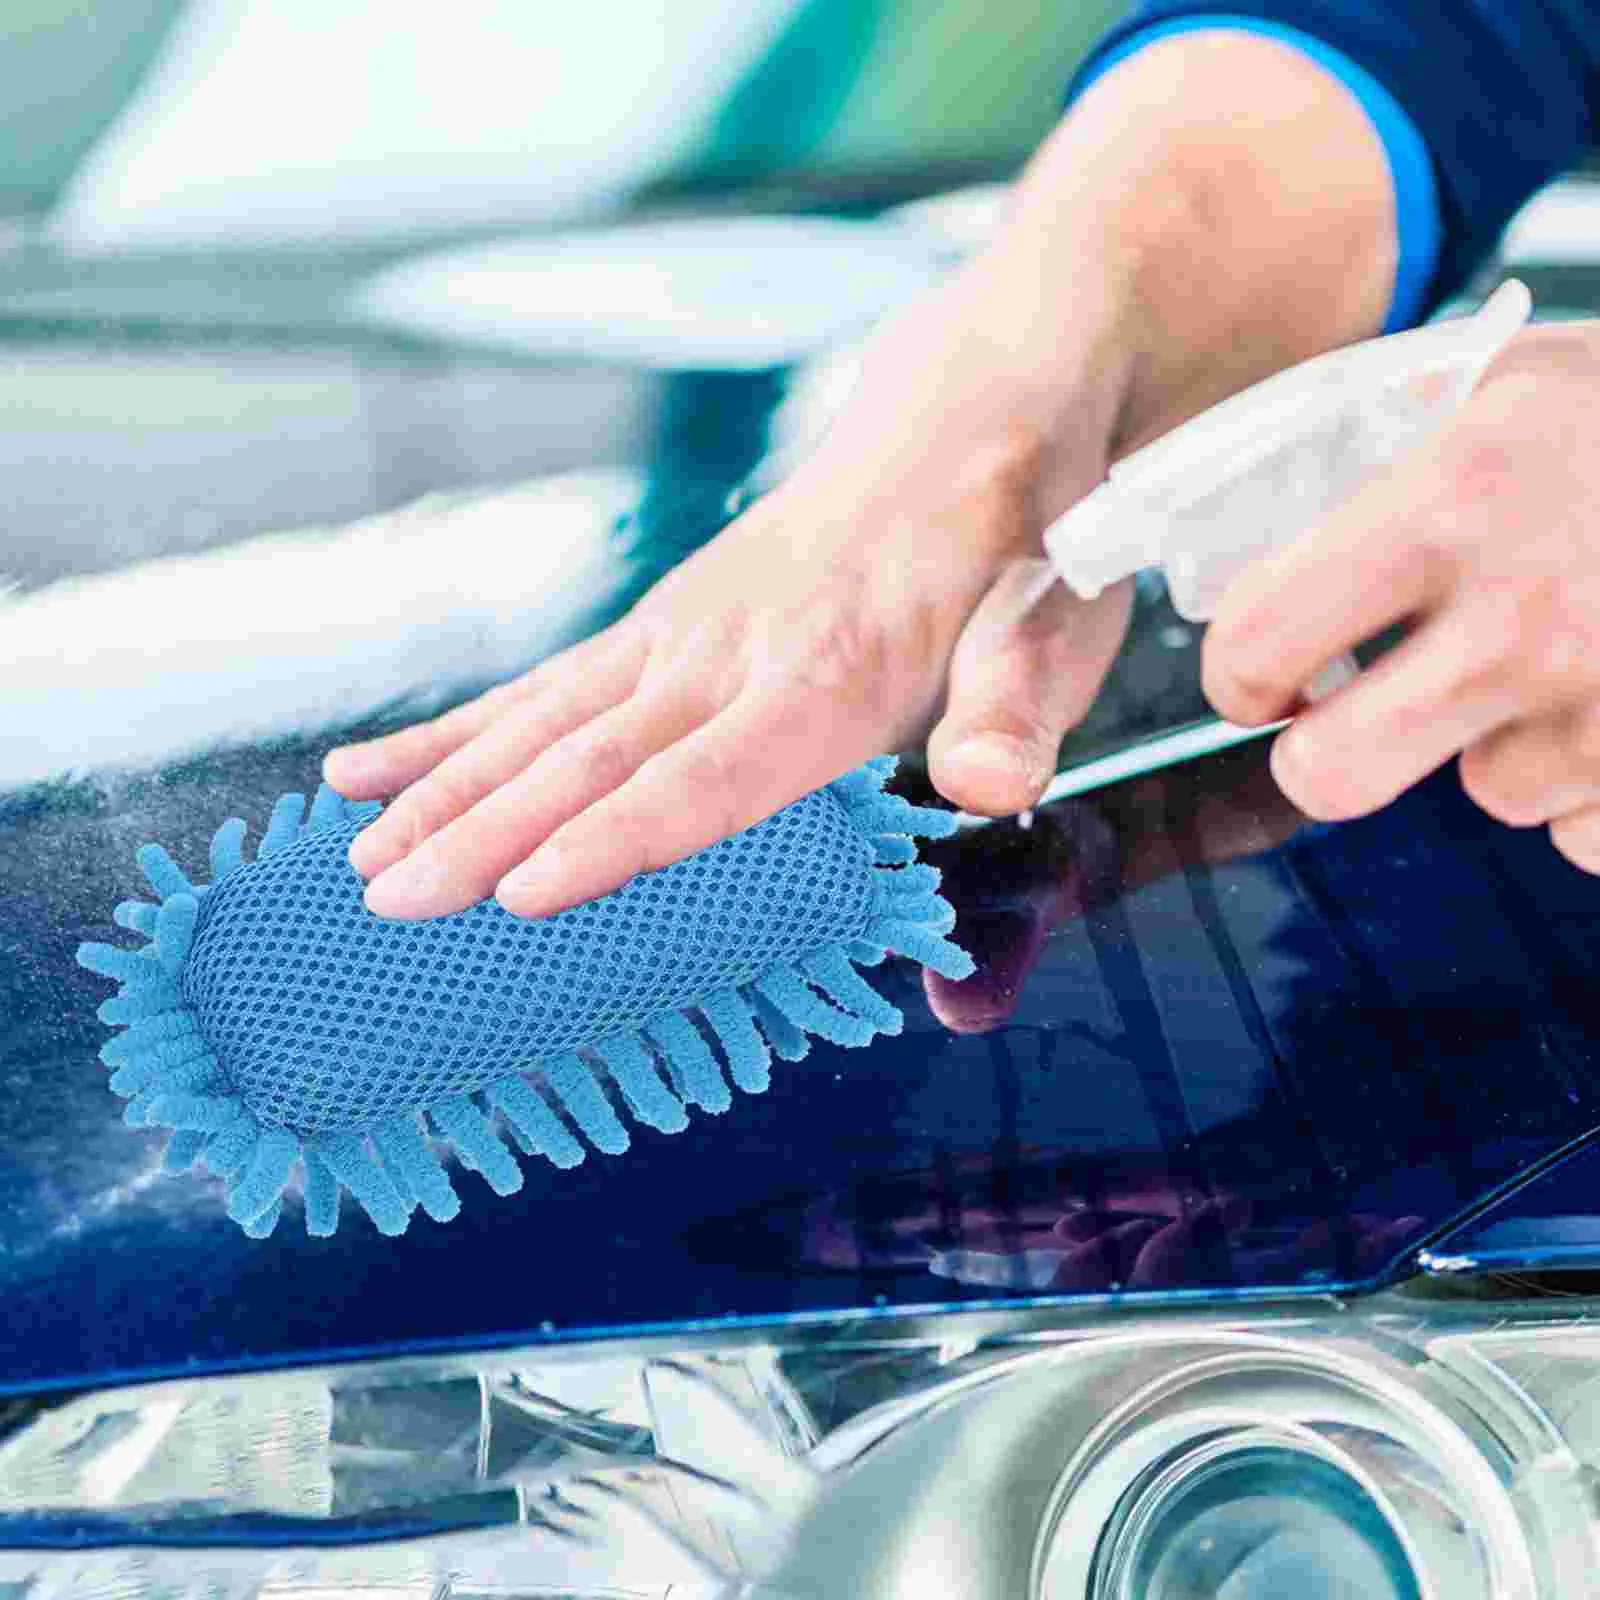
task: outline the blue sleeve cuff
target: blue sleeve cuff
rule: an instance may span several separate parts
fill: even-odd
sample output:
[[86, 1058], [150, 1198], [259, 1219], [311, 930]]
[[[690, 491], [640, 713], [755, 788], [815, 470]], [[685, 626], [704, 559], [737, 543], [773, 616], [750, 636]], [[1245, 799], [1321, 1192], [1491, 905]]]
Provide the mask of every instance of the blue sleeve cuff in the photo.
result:
[[1302, 30], [1261, 18], [1227, 14], [1198, 14], [1163, 21], [1129, 36], [1090, 64], [1074, 85], [1074, 97], [1112, 67], [1157, 39], [1200, 30], [1246, 31], [1282, 41], [1298, 49], [1339, 80], [1356, 97], [1381, 139], [1394, 187], [1398, 241], [1398, 260], [1391, 306], [1382, 331], [1389, 333], [1415, 325], [1427, 303], [1443, 245], [1441, 208], [1432, 159], [1415, 123], [1385, 86], [1341, 52]]

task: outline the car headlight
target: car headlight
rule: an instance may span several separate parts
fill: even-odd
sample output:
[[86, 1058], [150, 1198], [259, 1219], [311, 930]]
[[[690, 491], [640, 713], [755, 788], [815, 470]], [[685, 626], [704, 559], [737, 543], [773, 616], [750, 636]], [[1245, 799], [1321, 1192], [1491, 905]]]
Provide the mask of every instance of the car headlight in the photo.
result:
[[1028, 1600], [1521, 1600], [1592, 1593], [1600, 1556], [1600, 1328], [1543, 1307], [1422, 1308], [1398, 1295], [1319, 1312], [1179, 1313], [1048, 1326], [1012, 1315], [978, 1335], [972, 1314], [918, 1324], [795, 1327], [760, 1344], [745, 1336], [561, 1348], [202, 1379], [6, 1405], [0, 1419], [0, 1596], [14, 1600], [629, 1600], [701, 1597]]

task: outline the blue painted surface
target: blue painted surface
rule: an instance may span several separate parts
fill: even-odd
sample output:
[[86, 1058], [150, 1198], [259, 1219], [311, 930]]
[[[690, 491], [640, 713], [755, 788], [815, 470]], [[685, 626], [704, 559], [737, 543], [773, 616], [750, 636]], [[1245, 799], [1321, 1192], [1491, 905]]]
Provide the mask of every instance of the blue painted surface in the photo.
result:
[[[1600, 1239], [1600, 1177], [1575, 1160], [1517, 1201], [1495, 1199], [1600, 1127], [1600, 885], [1556, 856], [1541, 831], [1502, 829], [1471, 807], [1448, 772], [1366, 822], [1306, 828], [1270, 786], [1260, 745], [1049, 807], [1030, 831], [1001, 825], [932, 848], [980, 974], [957, 988], [893, 966], [873, 979], [907, 1015], [905, 1035], [776, 1067], [771, 1087], [670, 1137], [640, 1129], [626, 1158], [531, 1174], [522, 1193], [502, 1200], [461, 1172], [462, 1216], [388, 1241], [357, 1216], [330, 1239], [307, 1239], [296, 1215], [268, 1241], [247, 1240], [227, 1218], [218, 1179], [160, 1176], [161, 1135], [125, 1127], [98, 1056], [105, 985], [73, 962], [79, 941], [112, 937], [110, 908], [138, 888], [135, 848], [156, 838], [196, 870], [222, 818], [240, 814], [258, 835], [280, 793], [314, 788], [323, 751], [347, 730], [308, 726], [298, 734], [135, 773], [101, 774], [91, 740], [81, 740], [86, 777], [0, 797], [0, 1390], [424, 1348], [483, 1345], [740, 1319], [843, 1318], [904, 1308], [1370, 1288], [1460, 1237], [1460, 1219], [1557, 1218]], [[106, 474], [77, 434], [60, 446], [82, 498], [43, 488], [34, 567], [6, 555], [27, 589], [151, 554], [183, 555], [189, 509], [242, 494], [250, 520], [214, 519], [217, 540], [379, 509], [426, 490], [527, 477], [574, 464], [569, 397], [591, 394], [595, 373], [463, 367], [462, 397], [447, 404], [435, 360], [334, 348], [305, 367], [324, 385], [353, 362], [349, 428], [318, 427], [315, 452], [273, 412], [231, 422], [226, 462], [173, 447], [183, 471]], [[720, 527], [765, 451], [788, 374], [612, 373], [609, 429], [583, 435], [590, 462], [637, 461], [644, 485], [634, 510], [602, 534], [618, 579], [593, 628]], [[1200, 716], [1195, 635], [1141, 585], [1131, 639], [1074, 752], [1085, 760]], [[179, 348], [197, 372], [254, 389], [241, 354], [209, 350], [174, 324], [153, 357], [118, 345], [95, 323], [106, 367], [132, 380]], [[221, 730], [258, 675], [243, 607], [231, 678], [199, 650]], [[402, 637], [434, 620], [422, 614], [374, 619]]]
[[[276, 793], [311, 776], [317, 745], [217, 757], [130, 787], [115, 804], [69, 787], [9, 808], [0, 838], [0, 1069], [9, 1099], [0, 1163], [0, 1384], [14, 1388], [374, 1351], [571, 1336], [703, 1319], [762, 1318], [1028, 1297], [1322, 1289], [1371, 1283], [1405, 1266], [1444, 1224], [1600, 1123], [1599, 881], [1569, 867], [1538, 832], [1501, 829], [1475, 810], [1446, 773], [1364, 823], [1288, 829], [1286, 842], [1241, 855], [1206, 844], [1205, 810], [1254, 814], [1261, 751], [1248, 751], [1051, 809], [1030, 832], [995, 828], [934, 847], [980, 971], [971, 988], [924, 993], [914, 968], [889, 971], [882, 987], [908, 1011], [907, 1034], [855, 1052], [820, 1044], [806, 1062], [780, 1067], [770, 1090], [669, 1139], [641, 1129], [628, 1159], [533, 1175], [521, 1195], [501, 1200], [465, 1173], [461, 1218], [385, 1240], [361, 1217], [327, 1241], [288, 1227], [266, 1242], [246, 1240], [226, 1218], [214, 1180], [156, 1177], [160, 1139], [124, 1126], [98, 1060], [100, 983], [71, 959], [133, 882], [130, 841], [161, 835], [197, 862], [214, 812], [240, 812], [259, 827]], [[1160, 804], [1131, 825], [1139, 794]]]
[[1444, 1276], [1469, 1271], [1600, 1270], [1600, 1142], [1589, 1142], [1485, 1209], [1482, 1213], [1438, 1239], [1422, 1258], [1424, 1268]]

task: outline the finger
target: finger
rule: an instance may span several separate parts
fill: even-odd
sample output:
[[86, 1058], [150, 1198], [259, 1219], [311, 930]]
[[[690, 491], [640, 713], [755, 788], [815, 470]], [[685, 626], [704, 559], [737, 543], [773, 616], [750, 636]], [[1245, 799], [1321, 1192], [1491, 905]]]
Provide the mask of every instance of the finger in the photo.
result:
[[335, 747], [323, 760], [323, 777], [341, 796], [361, 801], [395, 794], [492, 725], [507, 708], [540, 694], [552, 686], [570, 680], [604, 679], [622, 674], [626, 662], [642, 657], [642, 640], [609, 629], [443, 715], [378, 738]]
[[1600, 708], [1599, 704], [1581, 708], [1569, 708], [1545, 717], [1522, 720], [1494, 732], [1463, 752], [1460, 767], [1463, 786], [1471, 798], [1490, 815], [1513, 827], [1541, 824], [1600, 803]]
[[1600, 874], [1600, 806], [1592, 806], [1557, 819], [1551, 824], [1550, 831], [1552, 841], [1558, 851], [1576, 866], [1589, 873]]
[[1152, 1236], [1144, 1245], [1128, 1278], [1129, 1287], [1150, 1287], [1177, 1282], [1224, 1281], [1232, 1276], [1229, 1240], [1248, 1224], [1251, 1208], [1249, 1201], [1237, 1196], [1211, 1198]]
[[1052, 1233], [1057, 1239], [1070, 1244], [1086, 1243], [1098, 1237], [1109, 1226], [1103, 1214], [1090, 1207], [1084, 1207], [1063, 1213], [1052, 1225]]
[[390, 806], [352, 841], [348, 860], [363, 877], [375, 878], [525, 770], [549, 748], [625, 700], [634, 691], [643, 663], [640, 651], [612, 655], [587, 673], [567, 672], [529, 699], [501, 703], [484, 729], [409, 785]]
[[1072, 1247], [1065, 1253], [1054, 1274], [1050, 1288], [1066, 1291], [1091, 1291], [1117, 1288], [1125, 1283], [1147, 1241], [1163, 1226], [1156, 1219], [1136, 1219], [1113, 1226], [1093, 1239]]
[[680, 680], [616, 706], [566, 736], [411, 853], [368, 883], [365, 904], [378, 916], [409, 920], [447, 915], [485, 899], [506, 873], [527, 859], [553, 831], [627, 781], [651, 755], [685, 736], [711, 713], [705, 701]]
[[659, 870], [746, 829], [875, 755], [882, 740], [869, 717], [830, 696], [785, 696], [780, 688], [747, 695], [687, 736], [654, 755], [626, 781], [570, 821], [497, 885], [496, 896], [505, 909], [521, 917], [545, 917], [611, 892], [639, 874]]
[[1024, 904], [1015, 910], [960, 907], [962, 946], [977, 962], [977, 970], [964, 979], [950, 979], [926, 967], [922, 972], [924, 993], [934, 1017], [949, 1031], [960, 1034], [986, 1033], [1006, 1024], [1020, 1001], [1025, 982], [1037, 962], [1053, 923], [1040, 909]]
[[1320, 670], [1394, 623], [1438, 607], [1455, 583], [1454, 566], [1436, 542], [1424, 536], [1439, 500], [1433, 486], [1438, 470], [1431, 459], [1414, 467], [1375, 478], [1321, 526], [1281, 550], [1247, 567], [1226, 591], [1209, 626], [1202, 650], [1202, 687], [1220, 716], [1242, 725], [1257, 726], [1290, 714]]
[[355, 800], [380, 798], [393, 793], [414, 776], [474, 738], [524, 692], [519, 680], [497, 686], [443, 715], [372, 740], [336, 747], [324, 755], [322, 777], [344, 797]]
[[1350, 684], [1304, 713], [1277, 738], [1271, 756], [1272, 772], [1284, 794], [1307, 815], [1323, 820], [1344, 820], [1374, 812], [1465, 748], [1516, 717], [1523, 708], [1514, 675], [1501, 667], [1497, 642], [1506, 634], [1502, 606], [1491, 597], [1466, 599], [1448, 608]]
[[930, 775], [943, 796], [969, 812], [995, 816], [1014, 814], [1035, 804], [1053, 775], [1061, 739], [1087, 713], [1125, 633], [1133, 591], [1131, 582], [1121, 583], [1086, 603], [1055, 578], [1047, 561], [1018, 561], [1006, 569], [970, 617], [951, 659], [946, 709], [928, 744]]

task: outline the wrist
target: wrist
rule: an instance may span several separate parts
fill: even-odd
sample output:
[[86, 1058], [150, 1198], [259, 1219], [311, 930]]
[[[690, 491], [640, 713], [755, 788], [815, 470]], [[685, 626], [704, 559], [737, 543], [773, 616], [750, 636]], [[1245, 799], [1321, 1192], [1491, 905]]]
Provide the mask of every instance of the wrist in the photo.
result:
[[1133, 346], [1118, 322], [1132, 298], [1114, 291], [1105, 256], [1084, 236], [1067, 296], [1026, 252], [981, 252], [930, 294], [879, 328], [864, 347], [856, 388], [828, 434], [825, 471], [836, 472], [857, 459], [874, 475], [889, 462], [957, 477], [987, 461], [1014, 483], [1025, 476], [1040, 528], [1102, 480]]

